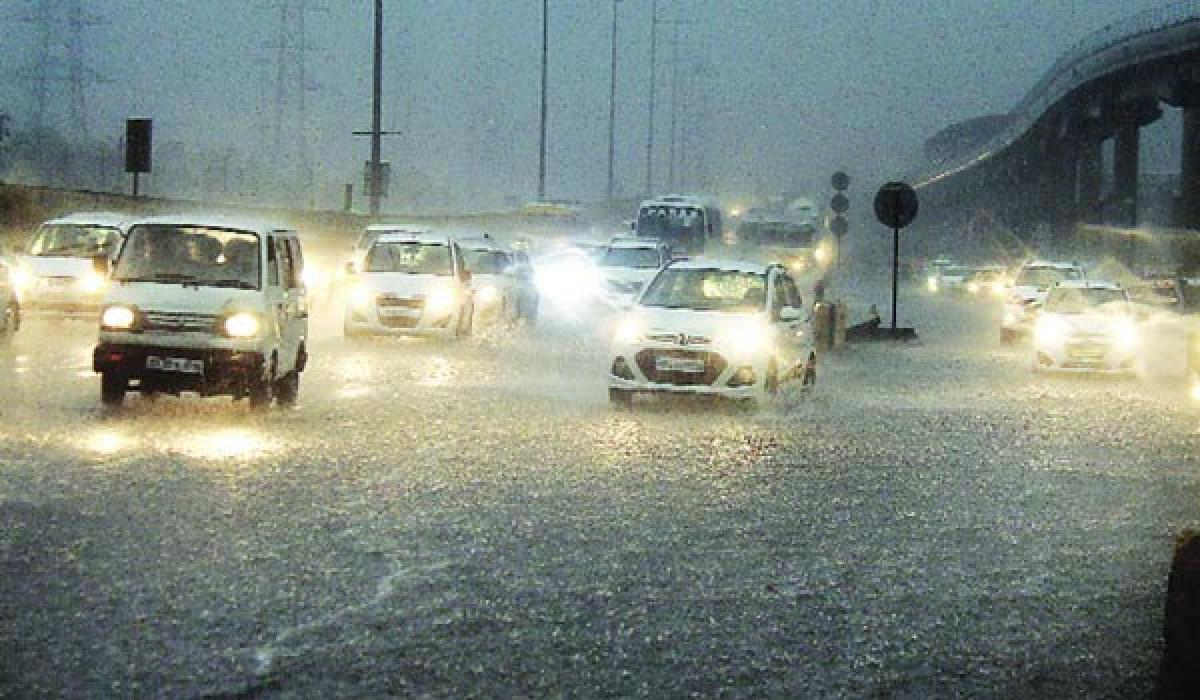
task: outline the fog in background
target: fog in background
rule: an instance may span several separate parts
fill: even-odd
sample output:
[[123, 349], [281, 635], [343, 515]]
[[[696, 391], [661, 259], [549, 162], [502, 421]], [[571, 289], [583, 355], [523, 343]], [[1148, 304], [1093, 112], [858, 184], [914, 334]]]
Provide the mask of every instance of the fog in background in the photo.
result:
[[[860, 182], [876, 182], [906, 173], [920, 160], [923, 141], [940, 129], [965, 118], [1008, 111], [1067, 48], [1093, 30], [1161, 3], [1150, 0], [1080, 0], [1072, 2], [952, 0], [786, 2], [782, 0], [659, 0], [659, 20], [654, 192], [668, 190], [672, 77], [677, 74], [676, 189], [733, 195], [754, 191], [825, 191], [829, 172], [844, 168]], [[109, 0], [82, 3], [86, 137], [117, 149], [127, 116], [155, 119], [155, 173], [144, 180], [147, 191], [171, 197], [202, 193], [338, 208], [347, 182], [359, 193], [370, 140], [350, 133], [370, 127], [372, 11], [371, 0]], [[446, 0], [422, 2], [385, 1], [384, 129], [403, 133], [384, 139], [384, 160], [392, 162], [392, 195], [384, 207], [394, 211], [492, 207], [536, 198], [542, 4], [536, 1]], [[605, 196], [612, 2], [550, 0], [547, 196], [594, 201]], [[8, 113], [10, 137], [31, 128], [34, 66], [40, 59], [51, 76], [47, 123], [70, 140], [80, 135], [67, 72], [66, 25], [34, 22], [39, 4], [65, 16], [72, 0], [7, 0], [0, 5], [5, 31], [0, 111]], [[619, 4], [616, 165], [618, 196], [644, 194], [650, 66], [651, 0], [622, 0]], [[1148, 158], [1171, 152], [1153, 141], [1174, 138], [1168, 126], [1149, 129]], [[299, 118], [301, 56], [307, 129]], [[105, 181], [124, 182], [118, 158]], [[14, 180], [37, 179], [16, 167], [5, 176]], [[298, 146], [307, 133], [310, 169]], [[295, 17], [304, 15], [303, 52]], [[288, 7], [295, 11], [285, 33], [282, 19]]]

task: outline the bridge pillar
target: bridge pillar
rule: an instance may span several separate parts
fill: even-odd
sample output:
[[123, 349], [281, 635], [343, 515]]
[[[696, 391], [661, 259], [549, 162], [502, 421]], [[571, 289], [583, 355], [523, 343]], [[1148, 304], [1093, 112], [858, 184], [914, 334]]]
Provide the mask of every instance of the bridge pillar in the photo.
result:
[[1077, 192], [1075, 212], [1078, 218], [1083, 222], [1097, 224], [1102, 222], [1103, 211], [1102, 202], [1102, 190], [1104, 178], [1103, 146], [1106, 136], [1100, 122], [1094, 119], [1084, 120], [1079, 128], [1076, 138], [1076, 172]]
[[1138, 226], [1139, 192], [1140, 128], [1152, 123], [1161, 117], [1162, 113], [1156, 101], [1152, 100], [1122, 103], [1112, 114], [1115, 125], [1114, 156], [1114, 182], [1110, 222], [1119, 226], [1134, 227]]
[[1185, 107], [1183, 111], [1181, 175], [1180, 176], [1180, 197], [1176, 225], [1185, 228], [1200, 229], [1200, 105], [1193, 107]]

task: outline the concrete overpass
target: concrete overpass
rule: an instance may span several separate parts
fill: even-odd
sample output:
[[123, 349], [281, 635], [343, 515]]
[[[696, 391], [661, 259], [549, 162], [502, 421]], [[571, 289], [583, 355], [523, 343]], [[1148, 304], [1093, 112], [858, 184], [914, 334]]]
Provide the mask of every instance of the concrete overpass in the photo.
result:
[[[929, 166], [910, 179], [922, 197], [922, 208], [946, 224], [984, 209], [1024, 237], [1035, 229], [1048, 230], [1061, 240], [1080, 222], [1133, 228], [1140, 224], [1140, 130], [1161, 118], [1164, 107], [1182, 108], [1181, 169], [1176, 206], [1164, 225], [1200, 229], [1200, 5], [1192, 0], [1167, 4], [1097, 30], [1064, 53], [1009, 114], [980, 123], [994, 127], [994, 133]], [[936, 145], [950, 144], [959, 133], [948, 129]]]

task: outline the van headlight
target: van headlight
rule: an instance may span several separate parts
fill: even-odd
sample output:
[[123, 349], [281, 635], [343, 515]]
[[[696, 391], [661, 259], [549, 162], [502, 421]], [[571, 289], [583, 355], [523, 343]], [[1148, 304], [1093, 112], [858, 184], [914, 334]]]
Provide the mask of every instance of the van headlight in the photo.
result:
[[480, 303], [483, 305], [490, 305], [495, 304], [498, 300], [500, 295], [498, 289], [493, 285], [485, 285], [479, 289], [478, 293]]
[[17, 266], [11, 272], [10, 277], [13, 288], [19, 292], [23, 291], [31, 285], [33, 277], [29, 270], [21, 266]]
[[101, 320], [101, 327], [106, 330], [128, 330], [133, 327], [137, 317], [136, 311], [132, 308], [127, 306], [109, 306], [102, 311]]
[[634, 344], [641, 341], [644, 333], [644, 328], [641, 322], [636, 319], [624, 319], [618, 326], [613, 339], [616, 344], [625, 345]]
[[222, 326], [226, 335], [235, 338], [245, 338], [252, 337], [258, 334], [260, 327], [260, 323], [258, 317], [252, 313], [244, 312], [240, 312], [232, 315], [224, 319]]
[[364, 310], [369, 306], [371, 299], [371, 293], [365, 285], [360, 284], [349, 290], [349, 299], [352, 306], [357, 309]]
[[1129, 320], [1122, 320], [1115, 325], [1112, 331], [1112, 337], [1115, 344], [1122, 350], [1130, 350], [1136, 347], [1140, 341], [1140, 334], [1137, 328], [1133, 322]]
[[454, 289], [450, 288], [439, 288], [430, 293], [425, 300], [425, 309], [426, 313], [432, 316], [442, 316], [450, 313], [453, 309], [457, 300], [457, 295]]
[[77, 279], [76, 286], [83, 292], [87, 294], [94, 294], [102, 290], [107, 282], [106, 277], [95, 271], [89, 271]]
[[1036, 322], [1034, 328], [1034, 341], [1040, 344], [1055, 345], [1060, 344], [1066, 340], [1071, 331], [1069, 326], [1059, 319], [1051, 316], [1040, 316]]

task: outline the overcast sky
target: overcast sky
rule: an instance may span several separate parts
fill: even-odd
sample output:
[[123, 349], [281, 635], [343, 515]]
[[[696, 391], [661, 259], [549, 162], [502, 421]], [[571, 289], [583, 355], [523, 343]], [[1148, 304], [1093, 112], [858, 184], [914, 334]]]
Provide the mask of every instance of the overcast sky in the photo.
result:
[[[870, 181], [903, 174], [932, 132], [967, 117], [1007, 111], [1064, 50], [1087, 33], [1159, 3], [1151, 0], [796, 0], [659, 0], [659, 24], [655, 191], [668, 189], [673, 53], [679, 56], [676, 118], [679, 123], [677, 189], [694, 189], [694, 169], [706, 166], [726, 190], [809, 188], [839, 167]], [[384, 159], [426, 175], [458, 203], [532, 199], [536, 192], [542, 3], [535, 0], [385, 0], [384, 127], [404, 132], [385, 141]], [[88, 62], [102, 81], [87, 84], [90, 130], [117, 139], [127, 116], [154, 117], [156, 143], [227, 144], [271, 161], [281, 0], [104, 0], [84, 3], [98, 21], [84, 30]], [[550, 56], [547, 188], [549, 197], [592, 199], [603, 196], [606, 180], [611, 0], [550, 0]], [[349, 133], [369, 127], [372, 0], [309, 0], [306, 21], [309, 134], [322, 203], [338, 202], [343, 182], [359, 184], [369, 141]], [[617, 177], [620, 192], [636, 195], [644, 188], [650, 69], [651, 0], [622, 0], [618, 6]], [[18, 130], [29, 109], [28, 84], [22, 81], [37, 41], [36, 24], [20, 21], [32, 0], [3, 0], [5, 81], [0, 102]], [[299, 126], [294, 101], [284, 104], [285, 151], [293, 147]], [[296, 61], [290, 61], [286, 89], [296, 94]], [[67, 114], [66, 89], [56, 107]]]

